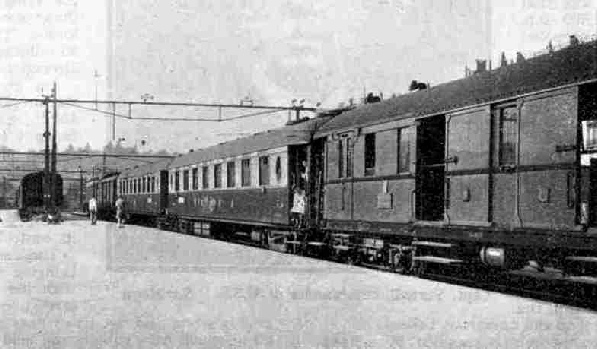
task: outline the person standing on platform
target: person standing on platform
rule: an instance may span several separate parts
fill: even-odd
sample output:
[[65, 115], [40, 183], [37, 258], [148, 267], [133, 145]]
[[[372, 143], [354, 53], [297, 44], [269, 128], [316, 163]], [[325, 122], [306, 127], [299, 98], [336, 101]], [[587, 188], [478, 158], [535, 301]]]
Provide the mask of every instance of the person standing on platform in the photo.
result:
[[124, 227], [123, 221], [124, 211], [124, 200], [119, 196], [115, 203], [116, 209], [116, 216], [119, 229], [120, 228]]
[[94, 225], [96, 224], [97, 216], [97, 203], [95, 197], [92, 197], [89, 202], [89, 208], [91, 224]]

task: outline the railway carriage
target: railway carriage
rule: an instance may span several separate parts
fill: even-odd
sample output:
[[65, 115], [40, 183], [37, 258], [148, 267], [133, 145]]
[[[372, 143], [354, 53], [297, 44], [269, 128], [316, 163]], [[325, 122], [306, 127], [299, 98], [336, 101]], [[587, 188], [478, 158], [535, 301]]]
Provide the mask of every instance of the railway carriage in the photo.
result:
[[217, 232], [226, 236], [241, 236], [258, 243], [279, 242], [281, 248], [285, 248], [286, 235], [291, 231], [293, 226], [302, 224], [303, 220], [293, 219], [291, 212], [295, 193], [302, 190], [306, 192], [313, 181], [309, 179], [310, 163], [315, 160], [311, 158], [311, 143], [313, 134], [319, 126], [329, 120], [331, 116], [324, 116], [314, 119], [298, 120], [284, 127], [192, 152], [176, 158], [169, 166], [169, 196], [168, 211], [170, 215], [177, 217], [179, 229], [188, 232], [194, 232], [200, 235], [209, 235]]
[[[16, 200], [18, 207], [19, 216], [22, 221], [29, 221], [33, 216], [47, 213], [44, 204], [44, 192], [43, 192], [45, 173], [42, 171], [33, 173], [29, 173], [22, 178], [16, 195]], [[62, 206], [64, 200], [63, 189], [63, 181], [62, 176], [58, 174], [55, 174], [50, 178], [55, 182], [49, 187], [54, 190], [52, 197], [54, 202], [49, 204], [52, 206], [58, 208]]]
[[165, 215], [168, 207], [168, 199], [167, 195], [168, 181], [168, 174], [167, 167], [172, 160], [166, 160], [143, 166], [136, 166], [131, 169], [126, 169], [121, 172], [117, 180], [118, 185], [117, 190], [124, 200], [126, 205], [125, 215], [127, 220], [152, 224], [158, 223], [158, 217]]
[[86, 190], [87, 204], [92, 197], [95, 196], [97, 203], [97, 218], [102, 220], [115, 221], [116, 211], [114, 205], [117, 198], [118, 189], [117, 184], [119, 176], [118, 172], [114, 172], [105, 174], [99, 178], [93, 178], [88, 181], [86, 185]]
[[348, 252], [348, 257], [402, 268], [423, 267], [430, 264], [461, 264], [480, 263], [508, 269], [522, 268], [531, 260], [542, 266], [550, 265], [570, 271], [573, 264], [594, 264], [597, 250], [596, 160], [590, 160], [589, 134], [594, 131], [597, 118], [597, 45], [593, 43], [578, 45], [493, 70], [479, 72], [469, 77], [393, 98], [381, 103], [369, 104], [338, 116], [319, 129], [314, 138], [325, 142], [326, 163], [324, 223], [321, 228], [333, 235], [335, 250]]

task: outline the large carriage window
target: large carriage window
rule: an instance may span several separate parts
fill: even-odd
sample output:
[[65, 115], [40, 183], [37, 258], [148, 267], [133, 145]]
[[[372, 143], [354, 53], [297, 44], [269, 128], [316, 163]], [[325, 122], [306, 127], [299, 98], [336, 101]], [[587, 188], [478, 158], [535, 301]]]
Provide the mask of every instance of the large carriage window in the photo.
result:
[[581, 125], [583, 133], [583, 144], [584, 150], [593, 150], [597, 149], [597, 121], [591, 120], [589, 121], [582, 121]]
[[180, 182], [180, 173], [181, 172], [177, 171], [175, 173], [175, 191], [179, 191], [181, 189]]
[[209, 188], [208, 175], [208, 167], [206, 166], [205, 165], [202, 169], [202, 188], [205, 189]]
[[375, 139], [376, 138], [374, 133], [365, 135], [364, 158], [365, 164], [365, 175], [367, 176], [375, 174], [375, 162], [376, 158]]
[[222, 180], [221, 173], [221, 164], [218, 164], [214, 165], [214, 187], [216, 188], [220, 188], [221, 186], [221, 178]]
[[183, 190], [188, 191], [189, 189], [189, 170], [184, 170], [183, 173]]
[[241, 183], [243, 187], [246, 187], [251, 185], [251, 178], [250, 163], [250, 159], [243, 159], [241, 163]]
[[499, 149], [499, 165], [503, 166], [516, 165], [517, 132], [518, 130], [517, 125], [518, 111], [516, 107], [505, 107], [499, 109], [499, 123], [500, 140]]
[[269, 157], [267, 156], [261, 156], [259, 159], [259, 185], [268, 185], [269, 183], [270, 172], [269, 169]]
[[397, 137], [398, 151], [397, 150], [398, 158], [398, 173], [410, 172], [410, 142], [411, 142], [409, 129], [407, 128], [397, 129], [398, 133]]
[[192, 190], [198, 190], [198, 168], [193, 168], [192, 171]]
[[227, 187], [232, 188], [236, 186], [235, 180], [236, 176], [235, 171], [235, 162], [232, 161], [227, 163]]

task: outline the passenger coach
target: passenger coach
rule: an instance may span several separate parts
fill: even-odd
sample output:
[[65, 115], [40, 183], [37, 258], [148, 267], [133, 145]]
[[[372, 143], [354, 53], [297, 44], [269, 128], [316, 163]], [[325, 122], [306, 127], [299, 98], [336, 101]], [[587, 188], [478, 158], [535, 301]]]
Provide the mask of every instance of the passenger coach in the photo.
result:
[[250, 237], [255, 241], [264, 242], [273, 233], [281, 236], [289, 233], [296, 222], [292, 221], [291, 212], [295, 191], [308, 190], [308, 186], [315, 182], [308, 180], [312, 161], [322, 161], [311, 157], [312, 137], [317, 127], [329, 120], [329, 115], [315, 119], [297, 120], [284, 127], [257, 134], [188, 153], [173, 160], [169, 167], [168, 212], [170, 217], [176, 217], [180, 230], [205, 235], [212, 233], [242, 235]]
[[336, 251], [348, 251], [352, 258], [404, 267], [429, 263], [460, 264], [478, 261], [505, 268], [520, 268], [533, 259], [540, 264], [564, 268], [577, 263], [594, 263], [597, 250], [597, 212], [595, 180], [597, 172], [597, 161], [588, 157], [595, 140], [587, 137], [595, 130], [597, 98], [597, 47], [594, 42], [570, 47], [488, 71], [480, 69], [472, 76], [362, 107], [338, 116], [323, 126], [315, 135], [315, 140], [324, 140], [326, 152], [324, 230], [333, 234]]

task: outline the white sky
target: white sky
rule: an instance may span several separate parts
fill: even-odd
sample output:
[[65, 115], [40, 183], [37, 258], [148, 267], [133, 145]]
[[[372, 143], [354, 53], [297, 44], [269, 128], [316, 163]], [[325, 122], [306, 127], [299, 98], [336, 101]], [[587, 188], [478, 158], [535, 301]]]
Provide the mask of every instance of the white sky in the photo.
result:
[[[351, 97], [360, 98], [364, 89], [386, 95], [405, 92], [412, 79], [436, 84], [463, 77], [466, 64], [473, 68], [475, 59], [491, 56], [495, 67], [502, 50], [513, 59], [517, 50], [526, 55], [545, 47], [551, 38], [556, 43], [565, 43], [569, 34], [585, 37], [597, 33], [596, 17], [597, 3], [589, 0], [507, 0], [487, 2], [478, 0], [353, 0], [347, 1], [325, 0], [177, 0], [115, 1], [112, 32], [108, 35], [107, 0], [0, 0], [0, 82], [0, 96], [36, 97], [48, 92], [53, 80], [58, 81], [59, 97], [94, 98], [97, 81], [99, 98], [107, 98], [111, 88], [113, 98], [139, 100], [143, 93], [153, 94], [157, 101], [194, 101], [235, 103], [248, 94], [259, 104], [288, 105], [292, 98], [305, 98], [309, 106], [321, 101], [325, 106], [335, 106]], [[213, 123], [117, 121], [116, 137], [126, 137], [128, 146], [146, 139], [149, 149], [179, 151], [201, 147], [283, 124], [287, 117], [285, 113], [246, 119], [242, 122]], [[0, 144], [19, 149], [40, 148], [43, 144], [43, 109], [39, 104], [0, 109], [2, 120]], [[61, 106], [59, 110], [59, 147], [64, 148], [71, 142], [77, 147], [89, 142], [97, 149], [109, 138], [109, 128], [103, 115]], [[133, 116], [217, 117], [217, 111], [174, 108], [133, 109]], [[107, 71], [112, 41], [114, 70]], [[101, 76], [96, 80], [93, 76], [95, 69]]]

